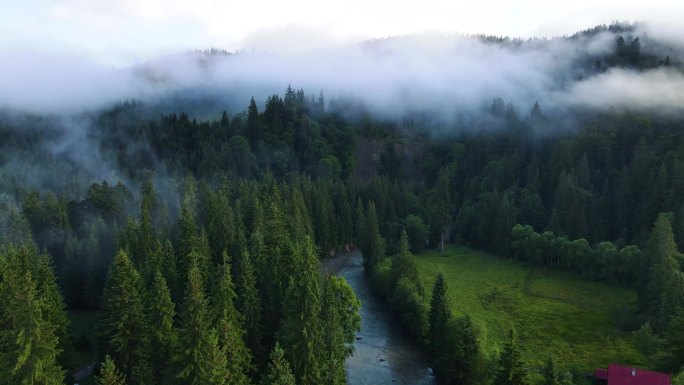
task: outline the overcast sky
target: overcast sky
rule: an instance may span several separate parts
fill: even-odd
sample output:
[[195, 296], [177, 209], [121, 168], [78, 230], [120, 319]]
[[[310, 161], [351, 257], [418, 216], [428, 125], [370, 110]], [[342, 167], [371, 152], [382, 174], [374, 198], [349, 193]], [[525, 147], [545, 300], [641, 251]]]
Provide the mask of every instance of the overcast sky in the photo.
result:
[[443, 32], [482, 33], [525, 37], [538, 35], [549, 36], [564, 34], [614, 20], [649, 21], [673, 29], [684, 20], [684, 2], [680, 0], [531, 0], [524, 1], [484, 0], [471, 1], [443, 0], [400, 1], [392, 0], [80, 0], [4, 0], [0, 12], [0, 53], [30, 51], [84, 56], [98, 62], [113, 66], [129, 65], [161, 54], [195, 48], [221, 47], [232, 51], [242, 49], [273, 50], [371, 38], [427, 32]]

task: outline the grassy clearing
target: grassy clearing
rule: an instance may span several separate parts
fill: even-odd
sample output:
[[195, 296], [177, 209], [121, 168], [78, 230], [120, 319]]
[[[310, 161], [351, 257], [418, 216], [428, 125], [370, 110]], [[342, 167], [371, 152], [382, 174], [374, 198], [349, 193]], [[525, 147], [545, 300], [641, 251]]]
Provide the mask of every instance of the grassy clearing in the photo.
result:
[[429, 293], [438, 271], [442, 271], [446, 278], [454, 312], [458, 315], [469, 314], [480, 329], [484, 349], [490, 354], [502, 346], [504, 337], [511, 326], [516, 328], [524, 359], [532, 366], [540, 366], [549, 354], [556, 358], [562, 367], [575, 367], [583, 371], [592, 371], [595, 367], [604, 366], [611, 362], [644, 366], [644, 357], [633, 347], [629, 334], [617, 330], [612, 314], [616, 307], [634, 305], [637, 295], [629, 289], [584, 280], [566, 273], [530, 268], [513, 261], [502, 259], [487, 253], [460, 247], [450, 246], [442, 253], [430, 251], [415, 256], [419, 271]]

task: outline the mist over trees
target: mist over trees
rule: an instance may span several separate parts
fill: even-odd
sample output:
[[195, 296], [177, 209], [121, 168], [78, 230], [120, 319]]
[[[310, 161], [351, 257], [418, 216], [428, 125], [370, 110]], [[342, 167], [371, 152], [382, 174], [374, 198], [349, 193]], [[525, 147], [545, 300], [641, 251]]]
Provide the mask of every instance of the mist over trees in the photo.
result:
[[[678, 52], [640, 35], [637, 26], [601, 26], [558, 41], [523, 41], [481, 36], [462, 49], [490, 48], [501, 55], [526, 54], [592, 42], [599, 45], [596, 51], [583, 51], [566, 64], [564, 97], [544, 89], [532, 99], [508, 94], [506, 88], [459, 115], [444, 118], [442, 105], [405, 107], [371, 91], [358, 103], [351, 98], [327, 98], [288, 86], [283, 93], [231, 101], [241, 107], [211, 114], [183, 107], [184, 101], [126, 101], [95, 111], [58, 115], [3, 112], [0, 117], [0, 297], [5, 305], [0, 310], [0, 383], [62, 383], [75, 373], [74, 350], [88, 350], [67, 330], [67, 311], [98, 311], [99, 338], [89, 350], [97, 356], [99, 384], [345, 384], [344, 362], [353, 352], [354, 335], [360, 326], [358, 299], [343, 278], [321, 274], [318, 261], [354, 247], [362, 251], [367, 278], [378, 295], [385, 298], [407, 330], [427, 351], [436, 376], [444, 383], [528, 383], [514, 330], [497, 356], [487, 357], [480, 346], [478, 328], [469, 317], [451, 314], [444, 277], [439, 276], [433, 288], [423, 286], [417, 271], [414, 253], [455, 241], [530, 265], [567, 271], [585, 278], [633, 288], [639, 295], [638, 308], [624, 310], [618, 326], [651, 343], [647, 353], [656, 368], [677, 374], [684, 364], [678, 347], [682, 337], [684, 218], [684, 143], [679, 112], [667, 104], [620, 104], [610, 109], [605, 101], [559, 102], [581, 96], [586, 83], [633, 76], [663, 76], [664, 84], [677, 83], [682, 75]], [[551, 356], [542, 371], [548, 384], [558, 383], [558, 371]], [[398, 41], [371, 41], [363, 48], [374, 54]], [[453, 94], [448, 104], [457, 104], [459, 94]]]

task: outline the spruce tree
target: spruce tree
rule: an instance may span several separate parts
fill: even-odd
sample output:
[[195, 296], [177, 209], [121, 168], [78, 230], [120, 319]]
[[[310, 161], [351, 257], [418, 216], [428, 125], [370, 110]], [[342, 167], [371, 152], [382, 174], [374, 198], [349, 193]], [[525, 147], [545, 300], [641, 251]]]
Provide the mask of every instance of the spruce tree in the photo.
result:
[[247, 375], [252, 371], [251, 355], [244, 342], [244, 333], [240, 316], [235, 308], [235, 300], [237, 296], [235, 292], [232, 280], [232, 273], [228, 255], [224, 251], [224, 261], [221, 267], [212, 299], [212, 309], [214, 313], [214, 323], [218, 336], [218, 341], [219, 345], [226, 355], [226, 361], [228, 368], [229, 384], [247, 384], [249, 381]]
[[418, 293], [422, 296], [424, 293], [414, 258], [409, 249], [408, 237], [406, 231], [404, 230], [401, 235], [399, 245], [399, 252], [392, 258], [392, 262], [390, 270], [390, 279], [391, 287], [394, 289], [401, 278], [405, 278], [417, 287]]
[[100, 367], [100, 375], [95, 377], [95, 381], [97, 385], [125, 385], [125, 378], [116, 367], [114, 362], [109, 355], [106, 355], [105, 358]]
[[365, 231], [364, 229], [366, 220], [365, 217], [363, 204], [359, 196], [357, 203], [355, 218], [354, 237], [357, 247], [363, 247], [365, 236]]
[[665, 347], [664, 351], [666, 352], [663, 358], [663, 362], [661, 366], [665, 369], [673, 373], [676, 373], [684, 368], [684, 307], [680, 307], [670, 321], [664, 335]]
[[190, 254], [193, 249], [193, 245], [197, 234], [197, 230], [193, 215], [188, 203], [184, 202], [182, 206], [178, 226], [178, 244], [176, 256], [177, 258], [177, 262], [178, 276], [184, 279], [188, 277], [188, 270], [191, 264], [190, 259]]
[[515, 332], [512, 328], [509, 333], [509, 337], [498, 359], [498, 366], [493, 385], [527, 385], [528, 383], [525, 369], [523, 368], [523, 364], [521, 356], [516, 344], [516, 336]]
[[51, 322], [47, 316], [51, 305], [47, 303], [48, 299], [40, 296], [38, 284], [34, 277], [35, 273], [24, 265], [27, 261], [17, 259], [17, 251], [10, 249], [8, 257], [0, 255], [0, 299], [3, 305], [0, 309], [0, 385], [32, 385], [36, 384], [55, 385], [63, 384], [64, 370], [58, 365], [58, 357], [60, 353], [59, 340], [56, 334], [57, 325]]
[[373, 201], [369, 201], [365, 217], [366, 220], [364, 226], [364, 242], [361, 250], [364, 257], [364, 267], [366, 271], [371, 271], [384, 257], [384, 241], [380, 234], [378, 219], [375, 203]]
[[321, 299], [318, 260], [314, 252], [313, 241], [307, 236], [300, 255], [297, 259], [297, 272], [290, 277], [290, 282], [284, 302], [284, 317], [279, 336], [279, 340], [282, 344], [286, 356], [292, 365], [293, 371], [300, 385], [314, 385], [320, 383], [320, 357], [322, 342], [322, 334], [320, 318]]
[[276, 342], [275, 346], [270, 355], [270, 360], [267, 371], [261, 382], [261, 385], [294, 385], [296, 384], [294, 376], [290, 368], [290, 364], [285, 358], [283, 349], [280, 346], [278, 342]]
[[555, 361], [552, 357], [548, 357], [548, 358], [542, 370], [543, 381], [541, 385], [561, 385], [558, 374]]
[[442, 369], [443, 377], [447, 379], [447, 383], [463, 385], [474, 385], [480, 382], [478, 369], [480, 363], [481, 353], [475, 328], [470, 317], [468, 315], [451, 321], [446, 331], [443, 357], [439, 357], [439, 364]]
[[654, 325], [657, 330], [663, 330], [677, 307], [684, 305], [684, 280], [675, 256], [677, 251], [670, 220], [666, 214], [661, 214], [655, 222], [644, 252], [651, 262], [649, 281], [644, 294], [645, 298], [641, 299], [642, 304], [646, 305], [647, 312], [654, 315]]
[[149, 384], [151, 380], [151, 369], [149, 365], [150, 352], [149, 321], [146, 315], [145, 296], [141, 278], [125, 251], [119, 251], [114, 259], [103, 295], [102, 327], [101, 334], [105, 349], [119, 366], [130, 384], [137, 385]]
[[444, 338], [446, 335], [447, 327], [452, 315], [449, 298], [447, 292], [447, 285], [445, 281], [443, 273], [439, 272], [433, 287], [430, 305], [428, 337], [433, 357], [439, 356], [444, 351]]
[[165, 384], [171, 381], [166, 379], [168, 379], [172, 371], [171, 366], [173, 355], [177, 347], [178, 337], [175, 329], [173, 323], [175, 315], [175, 306], [171, 299], [171, 295], [165, 279], [161, 272], [157, 271], [155, 274], [150, 295], [150, 302], [149, 306], [150, 312], [150, 326], [151, 330], [150, 341], [152, 346], [150, 358], [150, 364], [152, 369], [153, 377], [158, 384]]
[[179, 339], [179, 349], [176, 357], [179, 370], [177, 376], [182, 384], [193, 385], [204, 385], [202, 381], [207, 377], [209, 369], [208, 365], [212, 362], [220, 359], [216, 357], [218, 346], [218, 340], [215, 332], [211, 327], [211, 314], [209, 313], [208, 302], [205, 292], [202, 274], [196, 264], [192, 264], [189, 269], [180, 320]]
[[239, 313], [241, 314], [245, 331], [245, 343], [250, 350], [258, 367], [265, 361], [265, 355], [262, 338], [263, 334], [262, 311], [261, 300], [257, 288], [257, 284], [251, 255], [245, 250], [242, 258], [238, 278], [238, 292], [237, 305]]

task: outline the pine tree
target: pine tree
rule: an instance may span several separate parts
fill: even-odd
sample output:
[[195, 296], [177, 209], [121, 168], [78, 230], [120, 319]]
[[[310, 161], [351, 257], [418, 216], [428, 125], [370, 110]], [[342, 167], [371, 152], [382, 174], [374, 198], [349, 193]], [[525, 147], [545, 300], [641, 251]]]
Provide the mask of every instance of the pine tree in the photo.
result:
[[320, 383], [320, 356], [322, 332], [320, 318], [321, 298], [318, 267], [318, 259], [314, 252], [313, 242], [308, 236], [297, 262], [297, 273], [292, 275], [284, 302], [284, 317], [279, 337], [286, 355], [292, 364], [293, 371], [300, 385], [314, 385]]
[[[153, 262], [149, 261], [155, 245], [156, 236], [153, 225], [152, 211], [156, 204], [156, 198], [151, 178], [148, 178], [142, 189], [142, 198], [140, 208], [138, 246], [138, 251], [140, 255], [136, 256], [140, 267], [150, 268]], [[150, 270], [150, 274], [154, 274], [154, 270]]]
[[106, 354], [106, 356], [100, 367], [100, 374], [95, 379], [97, 385], [125, 385], [125, 379], [124, 375], [119, 372], [110, 356]]
[[202, 363], [197, 377], [190, 382], [190, 384], [205, 385], [215, 385], [244, 384], [240, 382], [234, 382], [234, 379], [229, 369], [229, 365], [227, 361], [226, 349], [220, 346], [218, 333], [213, 329], [209, 331], [204, 353], [203, 355], [206, 361]]
[[376, 208], [373, 201], [369, 201], [365, 217], [366, 220], [364, 226], [364, 243], [361, 250], [364, 257], [364, 267], [366, 271], [371, 271], [384, 257], [384, 241], [381, 236], [380, 233]]
[[202, 274], [196, 265], [192, 264], [189, 269], [180, 321], [179, 340], [179, 350], [176, 358], [180, 370], [177, 376], [183, 384], [192, 385], [204, 385], [203, 380], [205, 380], [211, 368], [207, 367], [212, 361], [221, 360], [217, 357], [218, 341], [216, 333], [211, 327], [211, 314], [209, 313], [208, 302], [205, 292]]
[[177, 262], [178, 276], [184, 279], [188, 276], [188, 270], [191, 264], [190, 259], [190, 253], [192, 252], [197, 232], [193, 215], [188, 203], [184, 202], [181, 208], [181, 212], [178, 227], [178, 244], [176, 258], [177, 256]]
[[262, 298], [264, 300], [265, 314], [264, 320], [266, 324], [264, 330], [267, 334], [266, 341], [273, 341], [273, 332], [277, 330], [283, 317], [283, 310], [284, 296], [288, 290], [289, 279], [293, 276], [293, 269], [295, 265], [294, 246], [287, 227], [287, 221], [282, 207], [279, 190], [274, 187], [271, 194], [268, 213], [265, 225], [264, 240], [264, 264], [260, 273], [264, 275], [265, 281], [263, 281], [265, 294]]
[[149, 384], [151, 380], [151, 370], [149, 364], [150, 350], [149, 325], [144, 302], [145, 295], [143, 291], [142, 279], [125, 252], [121, 250], [114, 259], [103, 295], [103, 309], [101, 334], [105, 349], [118, 364], [130, 384]]
[[276, 341], [276, 345], [270, 355], [270, 362], [268, 366], [268, 370], [261, 382], [261, 385], [294, 385], [296, 384], [294, 376], [290, 368], [290, 365], [284, 356], [284, 351]]
[[152, 369], [153, 377], [160, 385], [169, 382], [164, 380], [171, 374], [171, 365], [173, 353], [177, 347], [178, 337], [173, 325], [173, 321], [175, 316], [175, 307], [172, 301], [169, 289], [161, 272], [157, 271], [154, 278], [150, 295], [150, 321], [151, 335], [150, 340], [152, 348], [150, 358], [150, 364]]
[[439, 172], [435, 188], [435, 196], [436, 202], [435, 206], [436, 212], [436, 224], [440, 233], [440, 251], [444, 251], [444, 245], [446, 237], [446, 233], [447, 227], [451, 219], [451, 197], [449, 185], [449, 173], [447, 168], [441, 168]]
[[365, 236], [364, 226], [366, 221], [364, 213], [364, 208], [360, 197], [359, 196], [357, 203], [355, 221], [356, 219], [354, 230], [354, 238], [356, 243], [358, 247], [363, 247], [364, 240]]
[[428, 338], [430, 343], [433, 357], [439, 356], [444, 349], [443, 339], [446, 335], [447, 327], [452, 316], [447, 290], [447, 285], [445, 281], [443, 273], [439, 272], [433, 287], [430, 305]]
[[542, 370], [543, 381], [541, 385], [561, 385], [558, 374], [555, 361], [552, 357], [549, 357], [546, 362]]
[[414, 258], [409, 249], [408, 236], [405, 230], [401, 234], [399, 245], [399, 252], [392, 258], [392, 262], [390, 270], [390, 279], [391, 287], [394, 289], [401, 278], [405, 278], [417, 287], [418, 293], [422, 296], [424, 293]]
[[666, 214], [661, 214], [655, 222], [644, 252], [651, 262], [649, 281], [646, 291], [641, 293], [646, 296], [640, 301], [647, 306], [648, 314], [655, 314], [654, 325], [656, 330], [663, 330], [677, 307], [684, 305], [684, 280], [679, 269], [679, 265], [675, 257], [677, 251], [670, 220]]
[[228, 255], [224, 251], [224, 261], [221, 267], [212, 299], [212, 309], [214, 312], [214, 322], [218, 337], [219, 346], [225, 351], [228, 368], [229, 384], [245, 384], [249, 382], [247, 375], [252, 370], [251, 359], [251, 355], [244, 342], [244, 331], [242, 327], [240, 316], [235, 308], [235, 300], [237, 296], [235, 292], [232, 280], [232, 273]]
[[22, 250], [10, 249], [7, 256], [0, 255], [0, 299], [3, 305], [0, 310], [0, 385], [31, 385], [38, 384], [55, 385], [62, 384], [64, 377], [64, 370], [58, 365], [58, 357], [60, 353], [59, 342], [56, 332], [58, 325], [50, 321], [48, 314], [51, 305], [48, 298], [40, 297], [39, 285], [34, 277], [35, 273], [26, 264], [27, 248]]
[[684, 368], [684, 307], [680, 307], [673, 317], [672, 317], [664, 334], [665, 348], [664, 350], [666, 353], [664, 357], [663, 368], [674, 373], [678, 372]]
[[255, 360], [258, 367], [264, 362], [265, 358], [262, 336], [263, 336], [262, 311], [261, 300], [257, 288], [257, 284], [251, 256], [246, 250], [244, 250], [238, 277], [238, 292], [237, 305], [239, 312], [242, 316], [245, 330], [245, 343], [250, 350]]
[[524, 370], [521, 355], [516, 344], [516, 336], [515, 332], [512, 328], [509, 333], [509, 338], [505, 345], [503, 350], [498, 359], [498, 365], [497, 372], [495, 375], [494, 385], [526, 385], [528, 382], [525, 369]]

